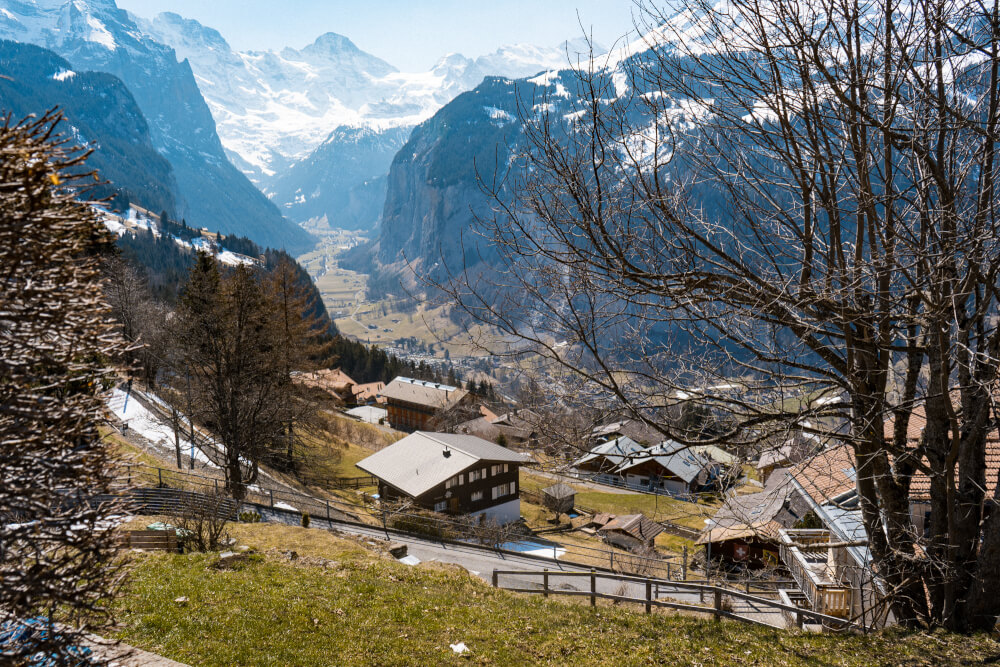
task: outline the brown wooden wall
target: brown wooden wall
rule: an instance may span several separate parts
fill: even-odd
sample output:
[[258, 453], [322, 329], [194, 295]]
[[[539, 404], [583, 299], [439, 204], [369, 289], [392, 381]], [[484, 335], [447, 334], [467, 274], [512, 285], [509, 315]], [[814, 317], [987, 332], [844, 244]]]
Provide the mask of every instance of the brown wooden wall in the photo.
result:
[[[517, 499], [518, 493], [519, 464], [507, 463], [508, 473], [500, 472], [496, 475], [488, 474], [485, 478], [469, 483], [469, 472], [486, 468], [488, 473], [493, 465], [505, 465], [497, 462], [481, 461], [463, 471], [464, 483], [448, 489], [443, 482], [415, 499], [417, 505], [425, 509], [432, 510], [438, 502], [447, 501], [449, 505], [445, 512], [459, 514], [481, 511], [490, 507]], [[379, 491], [381, 497], [392, 499], [406, 497], [402, 492], [380, 482]], [[514, 483], [513, 492], [494, 500], [491, 495], [493, 487], [510, 482]], [[483, 498], [478, 501], [472, 501], [471, 496], [476, 491], [483, 492]], [[450, 498], [445, 498], [448, 491], [452, 492]]]

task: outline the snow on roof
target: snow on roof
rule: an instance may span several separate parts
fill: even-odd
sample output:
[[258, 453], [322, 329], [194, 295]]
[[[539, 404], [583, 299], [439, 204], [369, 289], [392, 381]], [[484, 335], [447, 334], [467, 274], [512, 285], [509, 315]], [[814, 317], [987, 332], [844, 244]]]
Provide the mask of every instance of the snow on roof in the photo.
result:
[[360, 406], [345, 412], [349, 416], [354, 417], [366, 423], [377, 424], [379, 421], [387, 418], [388, 413], [386, 409], [373, 406]]

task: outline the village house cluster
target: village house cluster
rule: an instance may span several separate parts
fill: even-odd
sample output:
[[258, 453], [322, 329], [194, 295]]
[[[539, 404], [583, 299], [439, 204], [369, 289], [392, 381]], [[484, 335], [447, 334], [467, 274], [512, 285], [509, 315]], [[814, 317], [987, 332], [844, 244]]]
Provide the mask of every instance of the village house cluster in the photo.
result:
[[[795, 583], [779, 590], [782, 601], [835, 617], [859, 619], [867, 625], [890, 624], [883, 586], [873, 569], [858, 501], [853, 450], [832, 437], [825, 441], [798, 431], [749, 461], [715, 445], [689, 446], [670, 440], [640, 420], [622, 419], [594, 427], [585, 443], [585, 453], [561, 466], [561, 478], [693, 502], [707, 494], [724, 500], [694, 541], [715, 576], [782, 577]], [[538, 466], [531, 454], [545, 420], [529, 409], [497, 415], [463, 388], [400, 377], [389, 383], [357, 384], [340, 370], [304, 374], [299, 381], [335, 395], [355, 418], [411, 434], [356, 464], [378, 482], [378, 499], [441, 515], [478, 517], [502, 525], [521, 520], [520, 466]], [[573, 525], [609, 545], [637, 553], [655, 553], [654, 542], [665, 526], [646, 515], [596, 513]], [[558, 481], [542, 491], [538, 502], [556, 514], [575, 514], [575, 489]], [[919, 531], [928, 524], [930, 480], [918, 473], [911, 483], [910, 512]], [[1000, 442], [995, 433], [987, 445], [989, 493], [1000, 469]], [[918, 408], [909, 421], [910, 439], [919, 439], [924, 417]], [[436, 433], [444, 415], [477, 413], [476, 417], [454, 420]], [[757, 480], [750, 480], [745, 470], [752, 466]]]

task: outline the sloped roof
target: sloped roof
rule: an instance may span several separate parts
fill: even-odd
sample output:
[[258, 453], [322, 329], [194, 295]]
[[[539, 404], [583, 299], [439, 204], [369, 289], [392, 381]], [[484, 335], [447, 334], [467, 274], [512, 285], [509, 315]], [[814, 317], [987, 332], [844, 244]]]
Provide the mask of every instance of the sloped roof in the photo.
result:
[[382, 390], [381, 396], [391, 400], [396, 400], [437, 409], [447, 408], [456, 404], [468, 395], [467, 391], [460, 388], [402, 377], [397, 377]]
[[575, 496], [576, 490], [564, 483], [558, 483], [554, 485], [543, 489], [542, 493], [552, 498], [561, 499]]
[[494, 441], [502, 434], [507, 438], [522, 440], [528, 440], [531, 436], [531, 432], [525, 429], [517, 428], [498, 421], [491, 423], [487, 417], [480, 417], [462, 423], [455, 427], [455, 431], [459, 433], [473, 435], [489, 440]]
[[664, 531], [664, 528], [659, 524], [649, 519], [644, 514], [635, 514], [633, 515], [623, 515], [617, 516], [600, 528], [598, 532], [620, 531], [644, 541], [651, 540]]
[[820, 504], [843, 495], [856, 489], [856, 479], [855, 460], [852, 448], [848, 445], [840, 444], [829, 448], [798, 464], [792, 468], [792, 478], [815, 503]]
[[295, 376], [297, 381], [307, 386], [319, 388], [329, 392], [341, 393], [356, 385], [356, 382], [340, 369], [325, 369], [307, 373], [300, 373]]
[[412, 497], [417, 497], [481, 461], [492, 461], [514, 463], [523, 463], [529, 460], [527, 456], [473, 436], [442, 433], [433, 433], [417, 431], [357, 463], [357, 467]]
[[704, 469], [706, 462], [689, 448], [674, 441], [668, 440], [657, 445], [642, 450], [641, 455], [626, 457], [625, 461], [617, 468], [617, 472], [624, 472], [651, 459], [687, 483], [693, 482]]
[[760, 456], [758, 461], [755, 467], [759, 469], [769, 466], [784, 464], [789, 462], [792, 455], [792, 444], [789, 442], [778, 447], [764, 451]]
[[371, 406], [360, 406], [346, 411], [345, 414], [359, 419], [367, 423], [376, 424], [381, 419], [387, 418], [387, 409]]
[[592, 448], [589, 453], [577, 460], [573, 465], [581, 465], [600, 458], [604, 458], [614, 465], [619, 465], [624, 461], [626, 456], [639, 452], [643, 450], [643, 446], [627, 437], [624, 436], [598, 445]]
[[779, 531], [783, 526], [775, 520], [784, 506], [793, 487], [789, 480], [790, 472], [786, 469], [781, 469], [772, 474], [767, 485], [763, 491], [756, 493], [729, 497], [712, 518], [712, 524], [701, 533], [695, 544], [717, 543], [739, 538], [754, 537], [766, 540], [776, 540]]
[[[995, 429], [991, 429], [987, 436], [985, 457], [986, 473], [986, 490], [987, 496], [992, 496], [997, 486], [998, 475], [1000, 475], [1000, 433]], [[913, 407], [907, 426], [907, 437], [910, 446], [916, 445], [919, 441], [926, 426], [926, 417], [923, 404]], [[910, 487], [910, 500], [929, 500], [931, 482], [930, 477], [922, 471], [916, 471], [911, 478]], [[887, 438], [892, 438], [894, 427], [894, 421], [891, 415], [885, 421], [884, 431]], [[925, 457], [924, 464], [928, 463]]]
[[641, 421], [633, 419], [624, 419], [622, 420], [599, 426], [593, 429], [592, 434], [598, 438], [605, 438], [617, 434], [648, 445], [660, 441], [663, 436], [659, 431]]
[[357, 400], [366, 400], [370, 398], [375, 397], [385, 388], [385, 384], [382, 382], [371, 382], [373, 383], [358, 384], [351, 387], [352, 393]]
[[714, 445], [698, 445], [690, 448], [691, 450], [705, 458], [722, 464], [727, 466], [731, 466], [737, 463], [737, 458], [719, 447]]

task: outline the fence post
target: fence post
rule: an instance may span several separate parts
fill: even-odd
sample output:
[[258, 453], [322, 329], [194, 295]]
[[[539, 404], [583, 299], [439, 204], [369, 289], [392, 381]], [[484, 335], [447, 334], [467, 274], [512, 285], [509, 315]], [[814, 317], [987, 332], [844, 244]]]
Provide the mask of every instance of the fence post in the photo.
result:
[[590, 606], [595, 608], [596, 604], [596, 571], [592, 568], [590, 571]]
[[269, 489], [270, 502], [270, 506], [273, 510], [274, 506], [274, 494], [273, 489]]
[[218, 495], [218, 480], [216, 479], [213, 480], [214, 484], [214, 490], [216, 495]]
[[543, 596], [547, 598], [549, 595], [549, 571], [546, 567], [543, 571]]
[[688, 547], [685, 545], [683, 548], [682, 576], [682, 581], [686, 581], [687, 577], [688, 563]]
[[802, 615], [800, 611], [795, 611], [795, 624], [798, 629], [802, 629], [803, 625], [803, 619]]
[[327, 500], [325, 501], [326, 507], [326, 518], [329, 523], [331, 519], [330, 514], [330, 508], [329, 501]]
[[652, 584], [651, 580], [647, 579], [645, 585], [646, 592], [646, 596], [645, 613], [650, 615], [651, 611], [652, 589]]
[[610, 565], [609, 569], [613, 570], [614, 568], [614, 552], [615, 551], [611, 550], [609, 551], [610, 555]]
[[745, 583], [745, 591], [748, 595], [750, 592], [750, 588], [751, 586], [749, 578], [748, 578]]
[[496, 588], [498, 587], [498, 570], [494, 568], [492, 575], [492, 585], [495, 589]]
[[720, 588], [715, 588], [714, 593], [714, 620], [717, 621], [721, 620], [722, 602], [722, 592]]
[[161, 488], [163, 486], [162, 475], [162, 469], [158, 468], [157, 468], [158, 474], [158, 484]]

